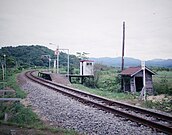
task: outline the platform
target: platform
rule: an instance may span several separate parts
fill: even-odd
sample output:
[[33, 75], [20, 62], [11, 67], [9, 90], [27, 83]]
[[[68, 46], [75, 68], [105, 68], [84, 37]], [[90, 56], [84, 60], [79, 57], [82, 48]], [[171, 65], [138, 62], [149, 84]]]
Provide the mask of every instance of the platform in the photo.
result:
[[69, 80], [66, 75], [54, 73], [48, 72], [40, 72], [39, 71], [38, 76], [51, 81], [65, 85], [70, 86], [71, 84]]
[[91, 79], [90, 78], [94, 79], [94, 76], [92, 75], [78, 75], [74, 74], [64, 75], [55, 73], [47, 72], [38, 72], [38, 76], [48, 80], [62, 84], [67, 85], [69, 86], [72, 82], [72, 78], [78, 78], [80, 79], [80, 83], [82, 84], [84, 83], [84, 79], [87, 78]]

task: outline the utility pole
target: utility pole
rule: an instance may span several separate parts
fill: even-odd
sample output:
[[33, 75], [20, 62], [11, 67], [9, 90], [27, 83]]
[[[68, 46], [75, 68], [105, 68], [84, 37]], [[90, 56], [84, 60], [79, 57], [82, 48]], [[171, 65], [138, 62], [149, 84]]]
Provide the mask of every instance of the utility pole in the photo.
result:
[[69, 79], [69, 49], [67, 49], [68, 51], [68, 65], [67, 63], [68, 67], [67, 71], [68, 77]]
[[[56, 56], [56, 61], [54, 63], [54, 67], [56, 67], [56, 73], [59, 73], [59, 57], [61, 49], [63, 52], [64, 50], [68, 52], [67, 61], [67, 75], [69, 78], [69, 49], [65, 49], [59, 48], [59, 46], [58, 44], [56, 51], [55, 49], [55, 53], [54, 53]], [[50, 45], [54, 45], [56, 44], [50, 43], [48, 44]]]
[[[125, 70], [124, 69], [124, 55], [125, 41], [125, 22], [123, 22], [123, 34], [122, 47], [122, 60], [121, 71]], [[121, 77], [121, 92], [123, 89], [123, 79]]]
[[121, 70], [124, 70], [124, 55], [125, 41], [125, 22], [123, 22], [123, 35], [122, 48], [122, 65]]
[[59, 46], [57, 46], [56, 53], [55, 55], [57, 56], [56, 68], [56, 72], [58, 75], [59, 71], [59, 52], [60, 54], [59, 50]]
[[49, 73], [50, 71], [50, 60], [51, 62], [50, 54], [49, 56]]
[[[54, 64], [54, 67], [56, 67], [56, 72], [58, 75], [59, 71], [59, 52], [60, 54], [59, 49], [59, 45], [57, 45], [57, 49], [55, 50], [54, 55], [56, 55], [56, 60]], [[50, 43], [48, 44], [50, 45], [54, 45], [56, 44]]]

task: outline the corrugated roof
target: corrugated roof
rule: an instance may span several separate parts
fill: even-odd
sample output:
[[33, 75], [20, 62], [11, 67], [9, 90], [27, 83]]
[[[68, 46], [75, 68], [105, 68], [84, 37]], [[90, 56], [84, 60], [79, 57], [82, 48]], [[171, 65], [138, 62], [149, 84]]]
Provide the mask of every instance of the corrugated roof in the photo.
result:
[[[128, 68], [124, 70], [119, 74], [122, 75], [127, 75], [132, 76], [136, 74], [142, 70], [142, 68], [140, 67], [131, 67], [129, 68]], [[155, 73], [146, 67], [146, 70], [152, 74], [156, 74]]]
[[141, 69], [141, 67], [132, 67], [128, 68], [124, 70], [119, 74], [124, 75], [130, 75], [130, 76], [136, 73], [137, 71], [138, 73]]

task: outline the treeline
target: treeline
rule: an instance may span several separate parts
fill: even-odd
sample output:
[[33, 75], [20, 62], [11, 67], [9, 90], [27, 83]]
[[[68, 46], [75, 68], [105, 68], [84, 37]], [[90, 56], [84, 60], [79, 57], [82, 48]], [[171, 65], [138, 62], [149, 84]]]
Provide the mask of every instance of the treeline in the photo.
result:
[[172, 71], [172, 68], [168, 67], [170, 68], [166, 67], [148, 67], [155, 72], [162, 71]]
[[[51, 66], [53, 66], [53, 59], [56, 59], [56, 56], [54, 55], [54, 51], [43, 46], [35, 45], [31, 45], [33, 46], [23, 46], [11, 47], [13, 46], [7, 47], [2, 47], [0, 50], [0, 57], [1, 63], [4, 62], [5, 59], [6, 61], [7, 68], [11, 68], [16, 67], [22, 68], [35, 67], [35, 66], [40, 67], [48, 67], [48, 64], [49, 58], [44, 55], [50, 55], [51, 61]], [[79, 68], [79, 58], [74, 55], [70, 55], [69, 59], [70, 61], [70, 67], [75, 68]], [[60, 52], [59, 61], [60, 66], [67, 66], [67, 54], [63, 52]], [[5, 54], [5, 58], [4, 56]]]

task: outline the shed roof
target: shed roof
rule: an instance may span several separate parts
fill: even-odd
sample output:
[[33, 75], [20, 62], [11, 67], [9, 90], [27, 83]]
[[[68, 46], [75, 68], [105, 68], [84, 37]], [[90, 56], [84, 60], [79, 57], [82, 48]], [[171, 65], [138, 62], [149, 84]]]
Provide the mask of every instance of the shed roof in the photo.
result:
[[[140, 67], [131, 67], [124, 70], [119, 74], [122, 75], [128, 75], [132, 77], [133, 76], [141, 71], [142, 71], [142, 67], [138, 66]], [[155, 73], [148, 68], [146, 67], [145, 69], [153, 75], [155, 75]]]

